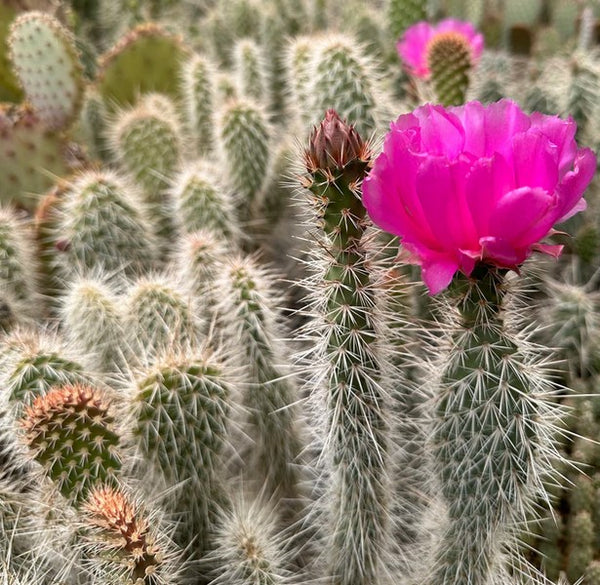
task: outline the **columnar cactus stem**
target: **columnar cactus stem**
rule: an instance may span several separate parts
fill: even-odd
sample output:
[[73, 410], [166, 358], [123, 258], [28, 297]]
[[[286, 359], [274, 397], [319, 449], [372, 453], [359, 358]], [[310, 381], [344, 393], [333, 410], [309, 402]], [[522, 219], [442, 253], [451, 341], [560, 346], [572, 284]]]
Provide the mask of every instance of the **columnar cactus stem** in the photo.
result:
[[323, 122], [313, 133], [305, 159], [310, 175], [307, 186], [315, 196], [313, 201], [324, 233], [322, 245], [325, 250], [323, 257], [322, 288], [318, 302], [322, 339], [318, 357], [323, 363], [322, 377], [326, 387], [326, 420], [325, 454], [331, 467], [329, 482], [330, 519], [325, 522], [328, 530], [328, 577], [334, 585], [373, 585], [379, 582], [384, 569], [390, 494], [388, 490], [388, 423], [386, 419], [385, 393], [380, 384], [381, 361], [376, 348], [377, 335], [374, 292], [365, 262], [366, 252], [362, 239], [367, 223], [365, 210], [359, 197], [359, 186], [369, 164], [370, 151], [353, 127], [342, 122], [335, 111], [329, 109]]
[[437, 401], [433, 432], [433, 453], [441, 491], [448, 508], [448, 524], [441, 540], [431, 583], [449, 585], [489, 583], [492, 568], [497, 565], [500, 552], [515, 525], [524, 520], [533, 490], [544, 494], [541, 477], [549, 468], [549, 458], [558, 456], [550, 438], [553, 410], [542, 398], [549, 386], [540, 373], [539, 363], [532, 363], [535, 352], [526, 341], [515, 335], [505, 320], [507, 285], [504, 275], [507, 271], [480, 265], [470, 278], [457, 276], [451, 286], [452, 304], [458, 307], [458, 321], [451, 335], [449, 353], [445, 355], [440, 394]]

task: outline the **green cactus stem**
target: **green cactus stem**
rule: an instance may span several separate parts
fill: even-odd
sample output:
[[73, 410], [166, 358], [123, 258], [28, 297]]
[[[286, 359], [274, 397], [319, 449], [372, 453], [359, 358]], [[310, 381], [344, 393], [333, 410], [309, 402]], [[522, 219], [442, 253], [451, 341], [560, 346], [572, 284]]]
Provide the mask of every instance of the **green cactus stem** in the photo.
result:
[[312, 201], [322, 230], [319, 281], [312, 282], [320, 326], [320, 340], [312, 360], [323, 365], [316, 379], [323, 384], [325, 391], [324, 404], [319, 406], [327, 411], [323, 455], [330, 467], [326, 499], [329, 515], [323, 520], [327, 534], [328, 578], [334, 585], [371, 585], [379, 583], [386, 568], [386, 550], [388, 546], [390, 499], [388, 475], [389, 425], [387, 419], [388, 407], [381, 377], [382, 359], [378, 352], [374, 291], [366, 264], [366, 250], [362, 240], [367, 224], [366, 211], [360, 200], [360, 183], [368, 168], [371, 153], [354, 128], [343, 123], [335, 111], [329, 110], [320, 126], [313, 132], [305, 158], [309, 175], [306, 184], [314, 195]]

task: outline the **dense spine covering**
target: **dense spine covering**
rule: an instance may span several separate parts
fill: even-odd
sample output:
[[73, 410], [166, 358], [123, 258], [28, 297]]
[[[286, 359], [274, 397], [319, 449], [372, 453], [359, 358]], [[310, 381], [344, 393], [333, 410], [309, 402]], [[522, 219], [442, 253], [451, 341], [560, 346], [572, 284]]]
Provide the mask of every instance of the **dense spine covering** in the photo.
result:
[[233, 187], [240, 196], [238, 201], [239, 217], [242, 224], [246, 224], [252, 220], [254, 202], [267, 174], [270, 152], [270, 139], [271, 131], [265, 113], [256, 105], [250, 102], [241, 100], [231, 102], [226, 105], [221, 117], [220, 132], [220, 138], [224, 157]]
[[35, 315], [38, 310], [35, 306], [38, 294], [36, 288], [36, 267], [33, 248], [32, 236], [23, 220], [19, 218], [15, 210], [8, 208], [0, 208], [0, 287], [2, 297], [8, 296], [4, 301], [12, 299], [24, 315]]
[[333, 110], [329, 110], [325, 119], [312, 135], [305, 161], [310, 174], [306, 184], [314, 195], [312, 200], [323, 234], [319, 245], [323, 248], [316, 305], [321, 339], [314, 355], [323, 368], [315, 382], [325, 388], [324, 452], [322, 456], [330, 466], [326, 499], [330, 515], [323, 520], [327, 538], [327, 579], [335, 585], [372, 585], [380, 582], [386, 570], [390, 497], [388, 473], [389, 430], [387, 401], [381, 378], [382, 359], [377, 350], [377, 321], [374, 290], [366, 263], [366, 251], [363, 237], [367, 225], [366, 212], [360, 200], [360, 184], [369, 163], [369, 151], [354, 129], [345, 125]]
[[70, 278], [74, 275], [93, 276], [103, 271], [112, 277], [134, 277], [150, 269], [157, 255], [156, 246], [152, 239], [151, 228], [144, 214], [140, 196], [124, 179], [109, 171], [88, 171], [79, 175], [62, 195], [58, 208], [59, 212], [53, 239], [55, 243], [55, 255], [63, 277]]
[[139, 452], [151, 462], [168, 486], [179, 486], [176, 504], [170, 504], [181, 517], [177, 535], [183, 546], [192, 546], [200, 555], [206, 551], [218, 507], [227, 505], [227, 495], [220, 484], [222, 472], [221, 454], [227, 442], [230, 404], [231, 382], [225, 367], [215, 356], [200, 353], [165, 356], [163, 360], [139, 374], [133, 396], [134, 422], [133, 431]]
[[184, 233], [191, 234], [197, 231], [211, 231], [224, 240], [233, 242], [239, 238], [233, 197], [221, 179], [221, 174], [217, 166], [205, 161], [199, 161], [185, 167], [176, 177], [171, 193], [176, 209], [178, 223], [182, 226]]
[[163, 247], [174, 238], [173, 213], [173, 206], [167, 191], [169, 184], [179, 167], [183, 146], [181, 131], [174, 104], [166, 97], [156, 94], [148, 94], [133, 109], [121, 112], [115, 124], [111, 129], [111, 137], [112, 149], [119, 164], [141, 188], [149, 216], [154, 225], [155, 233]]
[[352, 123], [362, 135], [370, 135], [376, 127], [375, 107], [376, 99], [374, 88], [377, 76], [373, 68], [362, 54], [360, 48], [353, 39], [337, 35], [324, 41], [318, 49], [312, 74], [312, 99], [311, 110], [313, 122], [320, 121], [327, 109], [334, 108], [340, 116]]
[[233, 505], [231, 510], [221, 514], [217, 527], [215, 538], [216, 546], [211, 556], [215, 569], [216, 577], [213, 581], [214, 585], [283, 585], [291, 581], [290, 575], [285, 568], [287, 560], [282, 539], [276, 535], [275, 516], [261, 500], [251, 505], [238, 502]]
[[124, 342], [125, 334], [122, 315], [119, 304], [119, 298], [113, 287], [99, 279], [79, 278], [70, 283], [64, 295], [61, 316], [66, 329], [66, 334], [73, 345], [77, 345], [91, 362], [94, 371], [109, 374], [116, 374], [126, 369], [128, 350]]
[[452, 304], [458, 308], [457, 322], [449, 327], [449, 351], [444, 357], [440, 391], [436, 401], [432, 444], [435, 470], [448, 515], [447, 524], [439, 542], [431, 582], [449, 584], [488, 584], [492, 574], [501, 575], [502, 566], [499, 560], [503, 546], [510, 545], [511, 530], [524, 521], [536, 491], [544, 500], [543, 477], [549, 472], [551, 459], [558, 456], [551, 439], [555, 408], [543, 399], [551, 388], [540, 369], [542, 360], [524, 338], [515, 334], [505, 314], [508, 288], [504, 271], [481, 265], [470, 278], [457, 277], [451, 287]]
[[264, 103], [267, 91], [266, 74], [260, 47], [254, 41], [248, 40], [241, 40], [236, 45], [234, 53], [235, 68], [240, 94], [246, 98], [253, 100], [259, 103]]
[[173, 278], [167, 275], [156, 275], [139, 279], [130, 287], [124, 300], [124, 315], [123, 320], [129, 344], [142, 363], [149, 361], [174, 347], [192, 348], [198, 346], [201, 323], [194, 307], [191, 291], [184, 290], [175, 283]]
[[250, 258], [229, 258], [224, 262], [214, 287], [220, 296], [217, 311], [232, 350], [243, 352], [244, 377], [245, 387], [243, 401], [251, 428], [248, 433], [253, 439], [252, 447], [246, 449], [246, 461], [248, 468], [259, 472], [258, 479], [266, 497], [274, 496], [288, 500], [288, 505], [296, 505], [299, 498], [299, 457], [301, 445], [293, 404], [297, 401], [295, 384], [285, 364], [286, 358], [277, 311], [278, 299], [275, 293], [271, 275]]
[[58, 489], [67, 500], [77, 506], [81, 504], [94, 484], [114, 483], [120, 471], [121, 463], [117, 450], [119, 438], [113, 429], [113, 417], [108, 413], [109, 405], [101, 391], [84, 385], [54, 387], [47, 394], [37, 397], [30, 406], [25, 408], [21, 423], [24, 433], [24, 439], [35, 459], [44, 467], [47, 474], [57, 485]]
[[215, 84], [215, 73], [211, 64], [204, 56], [195, 55], [184, 65], [182, 88], [188, 130], [196, 145], [197, 153], [202, 156], [214, 151], [214, 125], [216, 93]]
[[438, 102], [444, 106], [462, 105], [465, 101], [465, 97], [469, 84], [469, 72], [471, 68], [471, 50], [468, 42], [462, 35], [451, 32], [437, 35], [428, 48], [427, 59]]

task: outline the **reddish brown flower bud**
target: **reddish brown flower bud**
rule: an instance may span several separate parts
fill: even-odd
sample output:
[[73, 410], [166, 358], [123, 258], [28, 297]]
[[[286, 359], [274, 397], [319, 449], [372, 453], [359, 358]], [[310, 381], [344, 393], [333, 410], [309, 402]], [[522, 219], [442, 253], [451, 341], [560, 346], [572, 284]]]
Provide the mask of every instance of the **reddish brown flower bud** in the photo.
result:
[[319, 126], [314, 128], [310, 138], [308, 148], [305, 152], [305, 163], [309, 172], [313, 173], [319, 170], [327, 170], [342, 169], [353, 161], [358, 160], [365, 162], [369, 161], [369, 148], [352, 125], [348, 124], [342, 120], [334, 109], [329, 109]]

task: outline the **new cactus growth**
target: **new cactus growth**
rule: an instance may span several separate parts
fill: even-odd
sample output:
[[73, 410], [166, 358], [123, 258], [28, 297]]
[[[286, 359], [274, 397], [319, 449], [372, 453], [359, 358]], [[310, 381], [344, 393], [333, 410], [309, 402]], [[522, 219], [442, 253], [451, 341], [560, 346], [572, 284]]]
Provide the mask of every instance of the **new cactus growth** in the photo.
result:
[[37, 397], [30, 406], [26, 406], [21, 423], [25, 441], [34, 457], [44, 468], [47, 474], [56, 484], [59, 490], [67, 500], [78, 507], [86, 497], [90, 489], [96, 484], [115, 482], [122, 464], [117, 451], [119, 440], [113, 429], [113, 420], [109, 412], [109, 404], [101, 391], [92, 387], [83, 385], [53, 387], [47, 394]]
[[43, 122], [49, 129], [61, 129], [66, 127], [78, 116], [83, 90], [82, 68], [72, 36], [56, 19], [45, 13], [32, 11], [23, 14], [16, 19], [11, 28], [9, 43], [11, 60], [28, 99]]
[[142, 506], [120, 487], [104, 486], [95, 486], [83, 505], [83, 515], [82, 528], [84, 532], [83, 549], [88, 557], [87, 564], [91, 572], [101, 583], [121, 583], [129, 585], [165, 585], [176, 582], [178, 569], [176, 564], [177, 552], [157, 523], [155, 517], [148, 516]]

